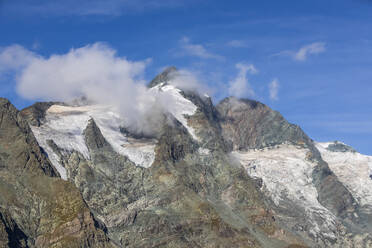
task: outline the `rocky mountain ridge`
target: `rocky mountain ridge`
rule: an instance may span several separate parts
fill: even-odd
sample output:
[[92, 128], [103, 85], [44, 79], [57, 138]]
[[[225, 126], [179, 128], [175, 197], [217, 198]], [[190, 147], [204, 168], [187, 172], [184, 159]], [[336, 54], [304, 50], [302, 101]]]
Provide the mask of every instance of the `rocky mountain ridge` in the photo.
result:
[[[0, 101], [0, 237], [0, 246], [10, 247], [372, 247], [372, 193], [371, 186], [372, 158], [362, 155], [341, 143], [317, 143], [310, 139], [298, 126], [288, 123], [280, 114], [261, 103], [247, 99], [226, 98], [214, 107], [210, 98], [191, 91], [177, 89], [172, 84], [172, 78], [177, 71], [172, 67], [157, 76], [148, 86], [156, 94], [166, 94], [174, 103], [163, 119], [155, 138], [143, 137], [123, 131], [121, 116], [107, 106], [90, 104], [82, 105], [55, 103], [38, 103], [19, 112], [5, 98]], [[358, 180], [349, 179], [357, 172]]]

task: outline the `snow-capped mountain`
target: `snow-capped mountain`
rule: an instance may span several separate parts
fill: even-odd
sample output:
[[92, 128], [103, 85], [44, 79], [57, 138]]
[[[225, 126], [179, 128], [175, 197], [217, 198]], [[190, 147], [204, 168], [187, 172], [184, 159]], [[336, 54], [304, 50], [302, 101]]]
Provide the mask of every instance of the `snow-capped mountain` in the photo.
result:
[[157, 130], [152, 136], [133, 132], [126, 117], [114, 106], [85, 101], [72, 103], [38, 103], [21, 111], [17, 110], [4, 98], [0, 102], [0, 246], [9, 247], [372, 247], [372, 157], [360, 154], [341, 142], [319, 143], [312, 140], [297, 126], [289, 123], [277, 112], [259, 102], [229, 97], [214, 106], [210, 98], [188, 90], [180, 90], [172, 82], [176, 68], [168, 68], [151, 82], [147, 90], [147, 96], [166, 100]]

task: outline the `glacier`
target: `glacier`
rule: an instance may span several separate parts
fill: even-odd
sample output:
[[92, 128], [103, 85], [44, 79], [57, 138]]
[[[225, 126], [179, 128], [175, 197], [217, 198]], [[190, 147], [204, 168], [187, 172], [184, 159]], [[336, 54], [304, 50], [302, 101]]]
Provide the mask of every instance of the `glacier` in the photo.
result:
[[[155, 158], [155, 151], [156, 140], [145, 141], [129, 138], [119, 130], [125, 122], [125, 117], [121, 116], [114, 106], [94, 104], [92, 105], [76, 106], [52, 105], [46, 112], [45, 120], [40, 127], [32, 126], [32, 130], [39, 144], [46, 152], [50, 160], [63, 179], [67, 181], [67, 173], [61, 162], [59, 157], [48, 144], [48, 140], [53, 140], [56, 145], [64, 152], [71, 152], [75, 151], [81, 154], [86, 160], [90, 160], [90, 156], [88, 148], [85, 143], [84, 131], [87, 126], [90, 119], [94, 120], [101, 131], [103, 136], [116, 152], [127, 157], [138, 166], [149, 168], [152, 164]], [[161, 97], [167, 100], [166, 110], [183, 125], [194, 139], [198, 140], [195, 130], [189, 125], [186, 117], [195, 114], [197, 107], [189, 100], [182, 96], [181, 90], [170, 84], [160, 83], [147, 91], [155, 97]]]

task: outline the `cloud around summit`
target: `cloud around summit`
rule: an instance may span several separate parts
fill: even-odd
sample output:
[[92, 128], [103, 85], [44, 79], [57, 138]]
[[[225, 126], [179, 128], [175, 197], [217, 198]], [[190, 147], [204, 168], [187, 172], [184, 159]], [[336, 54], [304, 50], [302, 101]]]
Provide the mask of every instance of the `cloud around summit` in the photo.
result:
[[248, 80], [247, 74], [254, 74], [258, 73], [258, 71], [253, 64], [251, 64], [237, 63], [235, 66], [238, 71], [237, 77], [229, 82], [229, 95], [234, 96], [239, 98], [242, 97], [248, 97], [252, 98], [255, 97], [255, 92], [251, 86]]
[[179, 42], [180, 48], [180, 50], [176, 52], [176, 55], [197, 57], [203, 59], [213, 59], [221, 61], [225, 58], [222, 56], [209, 51], [207, 49], [204, 45], [200, 44], [192, 43], [190, 39], [190, 38], [185, 36], [181, 38]]
[[278, 79], [274, 79], [269, 85], [269, 95], [271, 100], [274, 101], [278, 100], [279, 98], [278, 99], [279, 85], [279, 81]]
[[[140, 61], [131, 61], [124, 57], [119, 56], [114, 49], [103, 43], [95, 43], [83, 47], [71, 49], [66, 54], [56, 54], [46, 57], [36, 54], [18, 45], [13, 45], [0, 50], [0, 68], [5, 68], [0, 73], [0, 77], [11, 72], [15, 74], [14, 80], [17, 93], [25, 99], [48, 101], [59, 101], [68, 102], [83, 96], [96, 103], [113, 106], [125, 118], [125, 126], [133, 128], [130, 130], [139, 133], [152, 134], [159, 125], [163, 113], [167, 113], [167, 108], [174, 105], [173, 100], [165, 94], [155, 94], [148, 90], [144, 76], [144, 72], [151, 59]], [[199, 82], [196, 77], [186, 71], [180, 71], [173, 80], [177, 86], [184, 88], [188, 87], [198, 89]]]

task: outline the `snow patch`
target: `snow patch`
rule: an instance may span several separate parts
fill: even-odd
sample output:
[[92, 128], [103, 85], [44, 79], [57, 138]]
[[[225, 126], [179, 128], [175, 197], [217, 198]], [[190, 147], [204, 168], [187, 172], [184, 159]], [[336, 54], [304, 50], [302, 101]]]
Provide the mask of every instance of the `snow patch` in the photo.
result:
[[85, 143], [85, 139], [83, 133], [88, 124], [89, 120], [93, 118], [105, 138], [117, 153], [126, 156], [138, 166], [149, 168], [155, 159], [155, 143], [153, 142], [143, 144], [139, 146], [133, 146], [133, 143], [128, 142], [128, 138], [120, 132], [120, 126], [124, 121], [119, 114], [115, 112], [111, 106], [93, 105], [73, 107], [69, 106], [53, 105], [46, 111], [46, 121], [39, 127], [31, 127], [40, 145], [48, 154], [51, 161], [60, 174], [63, 179], [67, 179], [66, 171], [61, 164], [58, 157], [47, 144], [47, 140], [53, 140], [57, 146], [64, 150], [71, 151], [76, 151], [83, 155], [85, 159], [89, 160], [90, 156], [89, 151]]
[[198, 141], [199, 139], [196, 134], [195, 130], [189, 125], [186, 116], [191, 116], [195, 114], [197, 110], [197, 106], [189, 100], [184, 97], [181, 93], [181, 90], [170, 84], [161, 83], [157, 85], [150, 89], [152, 93], [162, 96], [166, 99], [168, 103], [166, 107], [167, 111], [173, 115], [188, 131], [193, 138]]
[[372, 208], [372, 156], [363, 155], [359, 153], [355, 152], [338, 152], [327, 150], [328, 146], [335, 143], [329, 142], [324, 143], [316, 143], [316, 146], [320, 152], [322, 157], [328, 164], [330, 169], [333, 171], [340, 181], [352, 194], [361, 206], [365, 206], [369, 205]]
[[306, 155], [308, 150], [290, 145], [284, 145], [274, 148], [267, 148], [258, 150], [238, 151], [233, 151], [232, 155], [239, 160], [251, 177], [262, 179], [265, 191], [278, 207], [282, 201], [290, 201], [294, 204], [304, 209], [307, 216], [313, 225], [309, 231], [315, 235], [325, 235], [331, 238], [335, 238], [336, 228], [336, 217], [327, 209], [320, 204], [317, 199], [318, 195], [312, 179], [312, 172], [316, 164], [306, 160]]
[[200, 155], [204, 155], [205, 156], [210, 154], [210, 150], [205, 148], [199, 148], [198, 151]]
[[47, 139], [52, 139], [47, 135], [45, 135], [45, 131], [44, 128], [37, 128], [31, 125], [31, 129], [38, 142], [40, 147], [42, 147], [47, 154], [50, 161], [55, 168], [58, 172], [63, 180], [67, 180], [67, 172], [60, 162], [60, 158], [59, 157], [50, 147], [47, 143]]
[[[152, 164], [155, 158], [155, 141], [149, 141], [131, 140], [120, 132], [120, 128], [125, 122], [125, 117], [120, 116], [113, 106], [96, 105], [76, 106], [71, 106], [53, 105], [46, 112], [45, 122], [39, 127], [31, 127], [40, 145], [47, 153], [51, 161], [60, 174], [63, 179], [67, 179], [66, 169], [61, 165], [60, 157], [47, 145], [47, 140], [53, 140], [59, 148], [65, 151], [78, 151], [85, 159], [90, 160], [89, 151], [85, 143], [85, 139], [83, 133], [88, 124], [89, 120], [93, 118], [105, 138], [117, 153], [126, 156], [138, 166], [149, 168]], [[189, 125], [186, 116], [192, 116], [197, 110], [197, 106], [187, 99], [181, 94], [181, 90], [169, 84], [163, 83], [159, 83], [148, 91], [166, 102], [166, 108], [188, 131], [195, 140], [199, 140], [194, 129]], [[202, 152], [207, 154], [207, 150]]]

